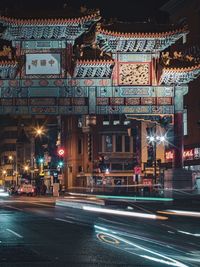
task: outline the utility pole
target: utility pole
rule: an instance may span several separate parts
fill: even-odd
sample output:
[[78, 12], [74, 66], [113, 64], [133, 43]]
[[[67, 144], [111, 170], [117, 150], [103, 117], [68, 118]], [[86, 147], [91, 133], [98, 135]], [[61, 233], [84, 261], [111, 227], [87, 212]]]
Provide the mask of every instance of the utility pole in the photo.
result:
[[157, 156], [156, 152], [157, 148], [157, 144], [156, 139], [153, 143], [154, 155], [154, 182], [156, 185], [157, 181], [157, 162], [156, 158]]
[[31, 136], [31, 160], [30, 158], [31, 164], [31, 181], [32, 183], [35, 177], [34, 176], [35, 162], [35, 137], [33, 136]]

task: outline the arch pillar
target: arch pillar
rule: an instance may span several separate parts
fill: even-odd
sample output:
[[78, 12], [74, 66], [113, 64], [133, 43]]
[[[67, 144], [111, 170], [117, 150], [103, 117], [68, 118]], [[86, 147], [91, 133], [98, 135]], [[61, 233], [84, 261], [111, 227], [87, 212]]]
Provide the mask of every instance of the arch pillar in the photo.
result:
[[184, 140], [183, 121], [183, 109], [184, 111], [183, 102], [183, 98], [186, 93], [187, 95], [188, 90], [188, 88], [187, 86], [181, 87], [182, 86], [177, 86], [173, 89], [175, 89], [174, 96], [174, 158], [173, 167], [176, 168], [183, 168], [183, 158], [184, 144]]

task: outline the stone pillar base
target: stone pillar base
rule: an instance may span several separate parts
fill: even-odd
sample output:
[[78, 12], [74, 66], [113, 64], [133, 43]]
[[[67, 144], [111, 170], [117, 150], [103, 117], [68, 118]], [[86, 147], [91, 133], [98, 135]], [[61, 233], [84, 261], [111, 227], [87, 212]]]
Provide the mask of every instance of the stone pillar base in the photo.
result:
[[180, 168], [172, 168], [174, 169], [169, 169], [164, 172], [164, 189], [178, 189], [187, 190], [191, 190], [193, 187], [192, 171], [187, 170]]

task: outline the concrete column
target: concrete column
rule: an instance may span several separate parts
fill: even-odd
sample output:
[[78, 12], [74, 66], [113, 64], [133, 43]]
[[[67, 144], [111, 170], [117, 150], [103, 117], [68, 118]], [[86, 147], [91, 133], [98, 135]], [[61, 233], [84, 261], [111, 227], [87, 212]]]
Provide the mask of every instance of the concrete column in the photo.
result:
[[182, 124], [183, 118], [183, 114], [182, 112], [178, 112], [174, 114], [174, 168], [182, 168], [183, 166], [183, 146], [184, 148], [183, 139], [183, 122]]
[[183, 121], [183, 97], [188, 91], [188, 87], [186, 86], [182, 86], [184, 87], [175, 87], [175, 96], [174, 100], [175, 102], [174, 125], [174, 166], [172, 167], [177, 168], [182, 168], [183, 166], [183, 156], [184, 144]]
[[[174, 104], [175, 108], [174, 115], [174, 153], [175, 151], [174, 157], [173, 168], [171, 169], [166, 170], [164, 174], [164, 188], [171, 189], [178, 189], [191, 190], [192, 188], [192, 172], [184, 169], [183, 166], [183, 152], [184, 144], [183, 139], [184, 141], [183, 128], [183, 97], [188, 91], [188, 87], [186, 86], [177, 86], [173, 89], [175, 90], [174, 95]], [[165, 191], [167, 192], [171, 192], [172, 196], [173, 195], [173, 191]]]

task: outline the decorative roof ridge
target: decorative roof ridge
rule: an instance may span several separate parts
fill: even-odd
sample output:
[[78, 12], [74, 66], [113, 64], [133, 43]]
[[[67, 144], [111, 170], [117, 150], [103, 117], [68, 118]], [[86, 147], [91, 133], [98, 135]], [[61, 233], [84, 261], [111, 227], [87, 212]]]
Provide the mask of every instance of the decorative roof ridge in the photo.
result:
[[161, 37], [165, 37], [171, 35], [173, 35], [179, 33], [189, 33], [188, 26], [186, 25], [180, 28], [174, 29], [176, 30], [172, 30], [165, 32], [161, 32], [157, 33], [153, 32], [141, 32], [137, 33], [135, 32], [131, 33], [119, 32], [105, 29], [102, 27], [101, 26], [99, 22], [96, 27], [97, 33], [101, 33], [107, 35], [111, 35], [119, 37], [133, 38], [137, 37], [142, 38], [152, 38], [152, 37], [156, 38]]
[[6, 66], [7, 65], [8, 66], [13, 65], [14, 66], [18, 64], [18, 62], [13, 60], [0, 60], [0, 66]]
[[178, 72], [187, 72], [192, 71], [198, 69], [200, 69], [200, 63], [198, 64], [193, 66], [180, 68], [176, 67], [176, 68], [174, 67], [170, 67], [172, 68], [168, 67], [166, 68], [165, 66], [163, 69], [163, 71], [168, 72], [175, 72], [173, 71]]
[[52, 24], [55, 25], [59, 24], [63, 25], [66, 23], [77, 23], [91, 20], [97, 16], [99, 16], [99, 20], [100, 18], [100, 14], [99, 10], [96, 10], [96, 12], [92, 14], [88, 14], [84, 16], [76, 18], [57, 18], [59, 19], [55, 18], [37, 19], [36, 18], [24, 19], [13, 18], [4, 16], [0, 16], [0, 21], [3, 21], [8, 24], [29, 25], [35, 24], [37, 25], [41, 24], [48, 25]]
[[93, 65], [100, 64], [114, 64], [114, 60], [107, 60], [103, 59], [105, 60], [101, 59], [93, 60], [89, 59], [91, 60], [87, 59], [83, 59], [75, 61], [78, 62], [76, 63], [80, 65], [83, 64], [89, 64]]

